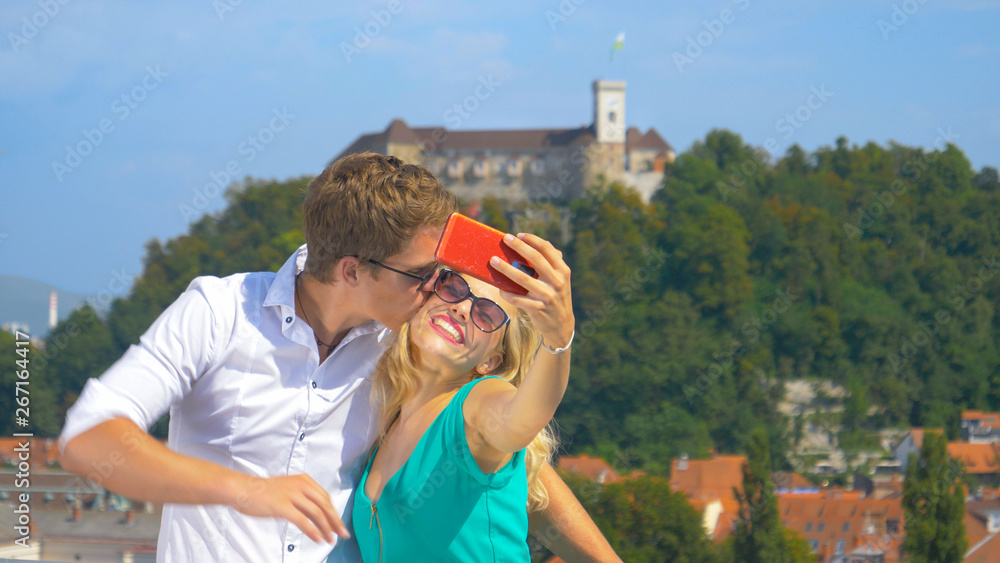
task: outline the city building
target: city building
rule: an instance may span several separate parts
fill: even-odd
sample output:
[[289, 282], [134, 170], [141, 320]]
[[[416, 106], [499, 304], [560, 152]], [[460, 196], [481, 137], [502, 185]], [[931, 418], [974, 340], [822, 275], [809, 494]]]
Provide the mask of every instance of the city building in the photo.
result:
[[118, 512], [92, 512], [73, 509], [63, 511], [45, 510], [32, 510], [28, 549], [14, 542], [18, 539], [13, 533], [13, 505], [0, 504], [0, 557], [48, 561], [79, 561], [133, 563], [152, 563], [156, 561], [156, 547], [160, 523], [160, 515], [139, 513], [134, 511]]
[[0, 328], [3, 330], [12, 334], [19, 332], [26, 334], [30, 334], [30, 329], [29, 325], [21, 322], [14, 321], [5, 323]]
[[[94, 465], [94, 471], [87, 478], [65, 472], [61, 468], [57, 440], [52, 438], [0, 438], [0, 558], [11, 558], [56, 561], [103, 561], [129, 563], [154, 561], [162, 504], [133, 501], [104, 489], [100, 482], [114, 471], [114, 458]], [[30, 511], [30, 540], [27, 548], [17, 542], [22, 539], [14, 528], [15, 509], [26, 503]], [[27, 472], [20, 466], [27, 463]], [[20, 496], [27, 495], [27, 503]]]
[[967, 410], [962, 412], [961, 423], [962, 440], [973, 444], [996, 443], [1000, 443], [1000, 413], [994, 412], [985, 412], [977, 410]]
[[598, 80], [593, 83], [593, 120], [591, 124], [572, 128], [552, 128], [509, 130], [450, 130], [440, 126], [411, 127], [401, 118], [393, 119], [385, 130], [361, 135], [334, 158], [367, 151], [395, 156], [407, 162], [420, 163], [437, 176], [448, 189], [465, 201], [474, 201], [492, 197], [507, 201], [563, 201], [581, 196], [586, 188], [600, 181], [620, 181], [635, 188], [646, 201], [661, 186], [665, 164], [674, 161], [674, 150], [653, 127], [643, 133], [638, 127], [627, 127], [625, 115], [625, 82]]
[[818, 563], [848, 563], [863, 562], [894, 563], [900, 561], [900, 557], [904, 528], [902, 503], [900, 498], [878, 500], [865, 497], [861, 491], [846, 491], [838, 489], [826, 489], [816, 493], [781, 493], [777, 495], [780, 518], [784, 526], [796, 532], [808, 542], [818, 559]]
[[702, 514], [704, 527], [707, 535], [715, 542], [719, 543], [732, 533], [739, 515], [739, 504], [733, 489], [743, 492], [743, 466], [747, 461], [746, 455], [719, 455], [713, 453], [712, 457], [707, 459], [689, 459], [686, 455], [673, 459], [671, 465], [670, 486], [673, 491], [683, 493], [694, 508]]
[[963, 562], [968, 563], [994, 563], [1000, 560], [1000, 499], [994, 498], [987, 500], [974, 500], [966, 502], [966, 513], [964, 521], [968, 543], [968, 547]]
[[905, 473], [908, 466], [911, 453], [918, 459], [923, 443], [923, 439], [926, 431], [939, 433], [943, 431], [939, 428], [933, 429], [927, 429], [915, 427], [903, 436], [893, 449], [892, 455], [893, 459], [897, 461], [901, 472]]
[[[50, 468], [59, 466], [61, 458], [56, 438], [11, 438], [1, 437], [0, 442], [0, 466], [5, 465], [13, 467], [19, 463], [22, 453], [29, 458], [28, 462], [32, 470]], [[21, 452], [21, 445], [28, 444], [28, 452]]]

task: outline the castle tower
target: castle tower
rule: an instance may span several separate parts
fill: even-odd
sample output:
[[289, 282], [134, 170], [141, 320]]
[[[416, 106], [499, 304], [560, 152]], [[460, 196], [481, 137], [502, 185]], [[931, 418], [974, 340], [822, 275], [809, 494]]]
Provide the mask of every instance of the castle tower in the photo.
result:
[[593, 82], [594, 106], [594, 128], [598, 143], [626, 143], [625, 97], [626, 82], [621, 81], [611, 81], [597, 80]]

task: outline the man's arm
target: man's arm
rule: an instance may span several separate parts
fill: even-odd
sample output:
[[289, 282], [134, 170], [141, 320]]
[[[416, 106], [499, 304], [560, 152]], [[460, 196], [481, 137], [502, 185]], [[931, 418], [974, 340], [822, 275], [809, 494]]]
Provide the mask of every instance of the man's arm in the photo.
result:
[[269, 478], [260, 478], [235, 471], [207, 461], [183, 455], [168, 449], [150, 436], [129, 419], [117, 418], [102, 423], [72, 438], [64, 447], [63, 465], [66, 470], [87, 477], [110, 491], [137, 500], [162, 503], [197, 504], [224, 504], [250, 516], [284, 518], [296, 525], [314, 542], [333, 541], [333, 532], [346, 539], [350, 535], [332, 504], [328, 493], [310, 477], [304, 474]]
[[549, 504], [545, 510], [529, 514], [529, 527], [532, 534], [547, 548], [567, 563], [586, 562], [596, 562], [600, 563], [621, 561], [590, 517], [565, 483], [548, 464], [544, 464], [540, 471], [539, 476], [549, 496]]
[[228, 505], [250, 516], [282, 517], [292, 522], [314, 541], [332, 540], [331, 530], [343, 536], [346, 532], [326, 492], [309, 476], [299, 475], [262, 479], [172, 451], [143, 431], [192, 391], [199, 378], [215, 365], [215, 355], [224, 348], [235, 324], [235, 301], [219, 279], [207, 277], [194, 280], [186, 291], [159, 316], [142, 336], [138, 345], [132, 347], [98, 379], [88, 381], [75, 405], [69, 410], [60, 439], [64, 467], [102, 485], [109, 490], [133, 499], [164, 503]]

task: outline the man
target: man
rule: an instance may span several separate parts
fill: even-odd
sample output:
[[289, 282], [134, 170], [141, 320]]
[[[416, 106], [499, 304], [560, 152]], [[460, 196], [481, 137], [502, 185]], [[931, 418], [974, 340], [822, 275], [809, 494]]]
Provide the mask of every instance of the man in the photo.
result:
[[[433, 253], [447, 217], [456, 207], [454, 198], [426, 169], [367, 152], [338, 160], [311, 183], [302, 211], [306, 243], [275, 273], [237, 274], [226, 278], [198, 277], [126, 354], [99, 379], [89, 381], [68, 416], [60, 441], [66, 470], [90, 477], [111, 491], [135, 499], [165, 503], [157, 554], [158, 561], [321, 561], [334, 545], [330, 561], [359, 561], [357, 546], [349, 538], [351, 498], [366, 454], [375, 439], [375, 420], [369, 402], [369, 379], [383, 339], [412, 316], [428, 296], [435, 267]], [[565, 559], [618, 560], [589, 518], [551, 468], [543, 476], [553, 499], [550, 509], [534, 519], [533, 532]], [[169, 449], [150, 437], [145, 430], [170, 409]]]

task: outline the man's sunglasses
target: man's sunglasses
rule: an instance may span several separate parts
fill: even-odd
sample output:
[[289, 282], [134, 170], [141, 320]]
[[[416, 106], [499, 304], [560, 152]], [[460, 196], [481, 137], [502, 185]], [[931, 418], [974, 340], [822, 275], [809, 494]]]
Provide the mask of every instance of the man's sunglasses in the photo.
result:
[[474, 325], [485, 333], [491, 333], [505, 326], [510, 320], [509, 316], [498, 304], [491, 300], [473, 295], [467, 282], [458, 273], [446, 269], [441, 272], [434, 285], [434, 292], [439, 298], [448, 303], [458, 303], [467, 299], [472, 299], [471, 314]]
[[423, 287], [434, 275], [437, 269], [438, 265], [436, 262], [429, 266], [427, 272], [423, 274], [416, 274], [399, 270], [373, 260], [367, 260], [367, 262], [379, 267], [399, 274], [420, 281], [419, 287]]

